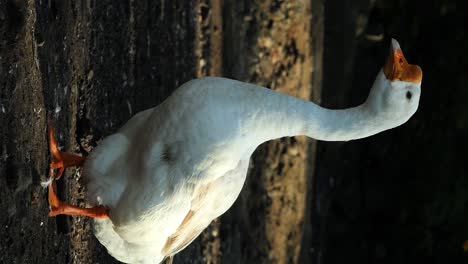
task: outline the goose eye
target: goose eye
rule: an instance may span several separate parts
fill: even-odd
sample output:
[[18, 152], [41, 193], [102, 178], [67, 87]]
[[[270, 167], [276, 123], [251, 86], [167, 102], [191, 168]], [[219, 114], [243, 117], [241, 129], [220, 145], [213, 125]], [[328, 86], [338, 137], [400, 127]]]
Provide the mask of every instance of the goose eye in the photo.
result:
[[412, 97], [412, 94], [409, 90], [406, 94], [406, 97], [409, 101]]

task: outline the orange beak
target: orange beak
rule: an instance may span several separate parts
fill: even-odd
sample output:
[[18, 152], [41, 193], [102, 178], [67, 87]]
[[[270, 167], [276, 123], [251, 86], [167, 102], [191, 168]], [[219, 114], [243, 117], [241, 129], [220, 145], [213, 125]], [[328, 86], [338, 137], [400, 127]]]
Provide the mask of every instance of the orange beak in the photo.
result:
[[416, 83], [421, 83], [422, 79], [422, 71], [420, 67], [416, 65], [409, 64], [406, 60], [400, 47], [399, 43], [394, 39], [392, 39], [391, 49], [390, 54], [384, 66], [383, 70], [385, 75], [388, 80], [393, 81], [397, 80]]

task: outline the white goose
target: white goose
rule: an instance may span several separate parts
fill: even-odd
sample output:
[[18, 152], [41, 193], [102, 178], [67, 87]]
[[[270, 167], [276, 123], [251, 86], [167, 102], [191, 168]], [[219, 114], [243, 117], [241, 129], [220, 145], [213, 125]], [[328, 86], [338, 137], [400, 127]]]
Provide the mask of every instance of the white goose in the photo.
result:
[[126, 263], [157, 263], [179, 252], [192, 242], [213, 220], [229, 209], [239, 195], [245, 180], [250, 157], [257, 146], [266, 141], [278, 138], [300, 135], [327, 141], [344, 141], [363, 138], [404, 124], [418, 109], [422, 72], [418, 66], [407, 63], [397, 41], [392, 40], [391, 51], [384, 67], [378, 74], [367, 99], [362, 105], [344, 110], [331, 110], [323, 108], [313, 103], [250, 84], [222, 78], [205, 78], [185, 83], [159, 106], [139, 113], [128, 121], [117, 133], [108, 137], [90, 153], [85, 162], [81, 157], [58, 151], [52, 129], [49, 129], [50, 145], [53, 158], [50, 169], [61, 169], [55, 178], [59, 178], [65, 167], [84, 164], [83, 174], [87, 180], [89, 200], [97, 207], [89, 208], [79, 208], [60, 201], [56, 194], [54, 180], [49, 186], [50, 215], [65, 214], [83, 215], [95, 218], [95, 235], [113, 257]]

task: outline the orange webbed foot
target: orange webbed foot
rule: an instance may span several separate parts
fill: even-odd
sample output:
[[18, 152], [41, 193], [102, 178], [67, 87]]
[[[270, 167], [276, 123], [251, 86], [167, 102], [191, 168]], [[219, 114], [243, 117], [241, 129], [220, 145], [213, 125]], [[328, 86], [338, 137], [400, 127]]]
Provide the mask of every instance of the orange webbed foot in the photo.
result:
[[59, 169], [58, 173], [56, 174], [55, 179], [59, 179], [63, 174], [66, 167], [76, 166], [80, 166], [85, 162], [85, 157], [80, 156], [70, 153], [62, 152], [58, 149], [58, 145], [53, 131], [52, 124], [51, 120], [49, 120], [48, 125], [49, 149], [52, 155], [52, 161], [50, 164], [51, 174], [52, 176], [52, 170]]
[[75, 206], [69, 204], [60, 200], [56, 193], [56, 188], [55, 181], [53, 181], [49, 184], [48, 191], [48, 199], [50, 208], [49, 217], [50, 217], [62, 214], [67, 215], [73, 215], [86, 216], [94, 218], [109, 218], [109, 209], [103, 206], [98, 206], [90, 208], [82, 208]]

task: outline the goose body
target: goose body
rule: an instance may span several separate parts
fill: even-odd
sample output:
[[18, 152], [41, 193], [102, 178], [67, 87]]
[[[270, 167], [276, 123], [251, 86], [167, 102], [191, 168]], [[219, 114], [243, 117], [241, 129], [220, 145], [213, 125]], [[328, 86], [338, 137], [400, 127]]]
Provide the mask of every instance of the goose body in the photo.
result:
[[[210, 77], [191, 81], [181, 86], [159, 106], [139, 113], [128, 121], [118, 132], [104, 139], [102, 143], [91, 152], [84, 165], [84, 175], [87, 179], [88, 197], [95, 204], [105, 205], [110, 210], [109, 219], [95, 219], [95, 234], [98, 239], [116, 259], [128, 263], [158, 263], [185, 248], [216, 218], [229, 209], [238, 196], [245, 181], [250, 156], [258, 145], [266, 141], [282, 137], [305, 135], [319, 140], [344, 141], [366, 137], [403, 124], [416, 112], [419, 102], [421, 78], [414, 74], [423, 74], [415, 68], [410, 69], [417, 72], [409, 75], [412, 79], [398, 75], [398, 67], [387, 63], [377, 76], [367, 100], [361, 105], [350, 109], [338, 110], [325, 109], [313, 103], [273, 91], [269, 89], [229, 79]], [[399, 48], [395, 40], [389, 60], [397, 61], [395, 55]], [[404, 71], [416, 66], [408, 64]]]

